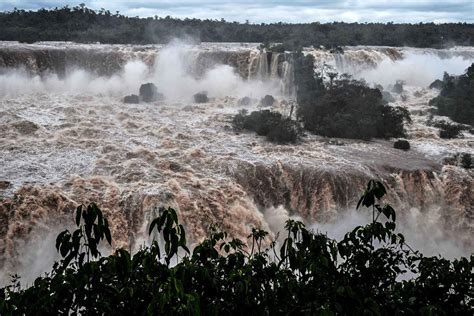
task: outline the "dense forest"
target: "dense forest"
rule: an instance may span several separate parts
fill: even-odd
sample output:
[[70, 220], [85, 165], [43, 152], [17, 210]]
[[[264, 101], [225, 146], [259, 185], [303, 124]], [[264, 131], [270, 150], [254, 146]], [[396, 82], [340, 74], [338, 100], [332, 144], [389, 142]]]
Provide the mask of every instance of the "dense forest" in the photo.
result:
[[347, 233], [341, 241], [330, 239], [327, 235], [308, 230], [302, 222], [287, 220], [280, 244], [263, 230], [254, 227], [246, 242], [233, 238], [213, 225], [209, 226], [209, 237], [190, 250], [187, 246], [185, 229], [179, 222], [178, 214], [172, 209], [160, 209], [160, 216], [150, 223], [149, 233], [154, 239], [151, 245], [143, 248], [133, 255], [126, 250], [119, 249], [109, 256], [100, 256], [101, 242], [111, 244], [112, 240], [107, 220], [95, 204], [77, 207], [75, 219], [77, 229], [72, 232], [67, 230], [59, 234], [56, 241], [56, 247], [62, 258], [46, 276], [39, 277], [29, 287], [23, 288], [18, 277], [14, 276], [11, 284], [0, 290], [0, 315], [7, 315], [240, 315], [470, 315], [474, 307], [473, 279], [474, 257], [449, 260], [439, 257], [426, 257], [411, 248], [403, 235], [396, 232], [396, 212], [390, 205], [381, 203], [386, 192], [382, 183], [371, 179], [357, 206], [360, 211], [372, 213], [372, 221]]
[[188, 37], [198, 41], [209, 42], [279, 42], [294, 46], [321, 46], [330, 47], [342, 45], [368, 45], [430, 47], [440, 48], [455, 45], [474, 45], [474, 28], [472, 24], [464, 23], [437, 24], [431, 23], [408, 24], [380, 23], [348, 23], [338, 22], [322, 24], [317, 22], [304, 24], [288, 24], [284, 23], [260, 24], [229, 22], [223, 20], [177, 19], [169, 17], [157, 17], [149, 18], [129, 17], [103, 9], [97, 12], [81, 5], [74, 7], [67, 7], [34, 11], [17, 10], [0, 13], [0, 40], [7, 40], [28, 42], [43, 41], [63, 41], [142, 44], [147, 43], [165, 43], [176, 37]]

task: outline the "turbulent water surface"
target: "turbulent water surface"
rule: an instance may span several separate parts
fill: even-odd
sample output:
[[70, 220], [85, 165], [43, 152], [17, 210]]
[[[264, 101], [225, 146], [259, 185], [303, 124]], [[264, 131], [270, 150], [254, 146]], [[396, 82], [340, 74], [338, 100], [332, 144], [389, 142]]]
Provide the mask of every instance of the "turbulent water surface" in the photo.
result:
[[[336, 237], [368, 219], [368, 214], [352, 210], [367, 181], [372, 178], [382, 179], [389, 189], [388, 200], [399, 210], [400, 228], [414, 245], [428, 254], [441, 253], [449, 257], [469, 254], [473, 251], [474, 215], [473, 171], [442, 163], [444, 158], [459, 152], [473, 153], [473, 135], [466, 133], [462, 139], [440, 140], [437, 128], [427, 126], [429, 102], [439, 91], [426, 88], [434, 80], [442, 77], [444, 71], [460, 75], [474, 60], [474, 48], [455, 48], [448, 50], [429, 50], [382, 47], [347, 47], [344, 54], [334, 54], [321, 49], [307, 49], [304, 53], [315, 55], [317, 68], [347, 72], [370, 83], [381, 83], [387, 91], [398, 78], [406, 82], [405, 91], [391, 104], [406, 106], [412, 115], [413, 121], [407, 128], [412, 149], [406, 152], [392, 148], [392, 142], [387, 140], [361, 141], [333, 139], [307, 135], [300, 144], [287, 146], [271, 144], [253, 134], [236, 134], [231, 127], [232, 116], [244, 107], [249, 111], [259, 108], [258, 100], [268, 93], [278, 98], [274, 108], [288, 114], [294, 101], [293, 75], [290, 54], [261, 53], [254, 44], [204, 44], [193, 46], [176, 43], [165, 46], [84, 45], [69, 43], [42, 43], [31, 45], [6, 42], [0, 44], [0, 193], [3, 197], [0, 203], [0, 279], [6, 280], [8, 273], [19, 272], [28, 280], [46, 270], [55, 258], [54, 236], [72, 222], [71, 215], [78, 203], [96, 202], [106, 213], [112, 226], [114, 246], [134, 249], [147, 241], [145, 229], [157, 206], [171, 206], [177, 209], [192, 242], [196, 242], [206, 236], [210, 224], [215, 223], [236, 237], [245, 239], [252, 227], [258, 226], [276, 233], [288, 217], [298, 217], [316, 229]], [[137, 92], [140, 84], [153, 81], [167, 99], [153, 103], [123, 104], [123, 96]], [[192, 94], [206, 90], [211, 98], [207, 104], [192, 103]], [[238, 99], [244, 96], [252, 97], [253, 105], [239, 106]]]

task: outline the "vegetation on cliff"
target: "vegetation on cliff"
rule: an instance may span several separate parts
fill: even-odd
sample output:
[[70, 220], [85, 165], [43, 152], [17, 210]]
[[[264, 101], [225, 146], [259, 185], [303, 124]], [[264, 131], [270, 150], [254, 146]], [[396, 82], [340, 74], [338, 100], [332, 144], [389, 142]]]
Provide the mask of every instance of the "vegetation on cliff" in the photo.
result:
[[474, 126], [474, 62], [466, 71], [463, 75], [457, 76], [451, 76], [445, 72], [442, 82], [438, 84], [441, 89], [439, 96], [431, 100], [429, 104], [436, 108], [436, 114], [450, 117], [454, 121]]
[[44, 41], [63, 41], [117, 43], [164, 43], [175, 37], [189, 37], [208, 42], [270, 42], [285, 43], [278, 48], [306, 46], [317, 46], [336, 47], [340, 45], [372, 45], [426, 47], [444, 47], [448, 45], [474, 45], [473, 26], [467, 23], [449, 23], [445, 24], [425, 23], [414, 24], [374, 23], [348, 23], [338, 22], [323, 24], [317, 22], [305, 24], [288, 24], [284, 23], [260, 24], [229, 22], [222, 20], [176, 19], [169, 17], [140, 18], [136, 17], [127, 17], [117, 12], [111, 12], [105, 9], [98, 11], [91, 10], [83, 5], [72, 7], [67, 6], [48, 10], [28, 11], [16, 9], [10, 12], [0, 13], [0, 24], [2, 28], [0, 40], [15, 40], [27, 42]]
[[99, 250], [101, 241], [112, 242], [107, 222], [96, 205], [79, 206], [76, 213], [77, 230], [65, 231], [58, 235], [55, 245], [63, 259], [55, 264], [51, 273], [37, 279], [27, 288], [21, 288], [17, 277], [12, 284], [0, 290], [0, 315], [33, 315], [70, 314], [74, 315], [127, 314], [150, 315], [154, 314], [217, 315], [224, 314], [273, 315], [277, 314], [348, 315], [468, 315], [474, 307], [473, 286], [474, 256], [450, 261], [440, 257], [426, 257], [408, 247], [403, 235], [396, 232], [396, 214], [391, 206], [381, 203], [386, 190], [380, 182], [370, 181], [357, 206], [362, 211], [371, 211], [373, 220], [368, 225], [356, 227], [338, 242], [322, 234], [311, 231], [301, 222], [288, 220], [281, 245], [270, 238], [268, 233], [256, 228], [252, 229], [247, 247], [243, 241], [234, 238], [212, 226], [208, 237], [191, 251], [187, 246], [185, 230], [178, 220], [178, 214], [172, 209], [160, 209], [160, 216], [151, 222], [149, 234], [158, 238], [149, 247], [145, 247], [133, 255], [123, 249], [118, 249], [111, 256], [101, 257]]
[[362, 81], [353, 80], [347, 75], [338, 76], [331, 73], [329, 82], [324, 82], [321, 74], [314, 74], [314, 60], [311, 55], [305, 56], [298, 52], [295, 56], [295, 83], [297, 88], [298, 116], [303, 123], [305, 129], [314, 133], [325, 136], [361, 139], [401, 137], [405, 137], [404, 122], [411, 122], [410, 115], [404, 107], [395, 107], [387, 105], [380, 90], [370, 88]]

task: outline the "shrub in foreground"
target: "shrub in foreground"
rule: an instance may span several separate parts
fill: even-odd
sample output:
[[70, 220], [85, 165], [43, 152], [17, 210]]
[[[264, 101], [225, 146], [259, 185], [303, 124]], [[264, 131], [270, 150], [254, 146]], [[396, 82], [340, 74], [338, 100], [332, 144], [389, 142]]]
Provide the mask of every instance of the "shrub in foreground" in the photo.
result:
[[[159, 238], [133, 255], [121, 248], [110, 256], [102, 257], [99, 251], [100, 242], [112, 242], [107, 221], [95, 204], [78, 207], [76, 213], [76, 230], [71, 232], [67, 230], [59, 234], [56, 241], [56, 247], [63, 259], [55, 264], [50, 274], [36, 279], [29, 288], [21, 288], [17, 282], [0, 290], [0, 315], [55, 315], [59, 314], [86, 315], [150, 315], [154, 314], [189, 315], [277, 315], [300, 314], [323, 315], [402, 315], [435, 314], [468, 315], [474, 306], [472, 295], [474, 256], [451, 261], [440, 257], [425, 257], [408, 246], [403, 235], [396, 232], [396, 214], [392, 206], [380, 202], [386, 192], [381, 182], [370, 181], [357, 206], [371, 210], [373, 220], [365, 226], [357, 226], [339, 242], [307, 229], [302, 222], [287, 220], [281, 246], [263, 230], [253, 228], [246, 244], [211, 226], [208, 238], [197, 245], [192, 252], [187, 248], [185, 229], [178, 221], [178, 214], [172, 209], [159, 209], [160, 216], [152, 221], [148, 233]], [[405, 272], [414, 273], [411, 279], [403, 278]]]
[[[95, 204], [77, 207], [76, 216], [77, 229], [72, 232], [66, 230], [58, 235], [56, 246], [63, 259], [55, 264], [50, 274], [38, 278], [27, 289], [19, 286], [18, 281], [0, 290], [0, 315], [54, 315], [61, 314], [78, 315], [146, 315], [223, 315], [278, 315], [299, 314], [322, 315], [468, 315], [474, 307], [472, 295], [474, 256], [451, 261], [440, 257], [425, 257], [408, 246], [403, 235], [396, 232], [396, 214], [392, 207], [380, 201], [387, 192], [381, 182], [370, 181], [357, 206], [372, 211], [372, 220], [368, 225], [356, 227], [338, 242], [306, 228], [302, 222], [287, 220], [281, 246], [272, 240], [267, 232], [253, 227], [246, 243], [211, 226], [209, 236], [191, 251], [187, 247], [185, 230], [178, 220], [178, 214], [172, 209], [159, 209], [160, 216], [152, 221], [149, 227], [149, 235], [159, 238], [133, 255], [121, 248], [110, 256], [102, 257], [99, 251], [99, 244], [105, 240], [110, 244], [111, 239], [107, 221]], [[404, 272], [412, 273], [413, 277], [408, 279]]]

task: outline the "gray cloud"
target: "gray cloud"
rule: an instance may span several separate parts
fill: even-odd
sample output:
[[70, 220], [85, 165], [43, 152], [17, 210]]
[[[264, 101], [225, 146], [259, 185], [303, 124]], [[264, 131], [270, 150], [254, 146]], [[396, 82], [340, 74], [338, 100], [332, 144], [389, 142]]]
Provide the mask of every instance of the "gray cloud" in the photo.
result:
[[[289, 0], [237, 0], [233, 1], [197, 0], [171, 0], [127, 1], [121, 0], [111, 1], [89, 0], [82, 0], [89, 7], [95, 9], [106, 8], [112, 12], [119, 11], [124, 15], [146, 17], [157, 15], [161, 17], [168, 16], [183, 18], [219, 19], [223, 18], [229, 21], [237, 21], [242, 22], [248, 20], [254, 23], [286, 22], [291, 23], [320, 21], [321, 22], [343, 21], [350, 22], [406, 22], [410, 23], [425, 22], [466, 22], [470, 23], [474, 22], [474, 0], [452, 0], [448, 1], [428, 0], [399, 0], [395, 1], [373, 0], [322, 0], [318, 1], [298, 0], [293, 1]], [[15, 7], [20, 9], [33, 10], [41, 8], [61, 7], [65, 5], [74, 6], [81, 2], [45, 0], [2, 0], [0, 4], [0, 10], [11, 10]]]

